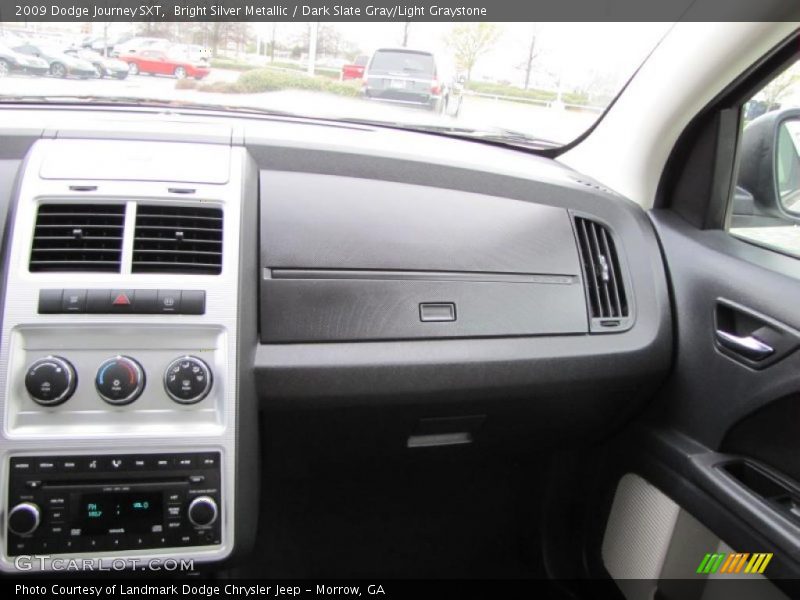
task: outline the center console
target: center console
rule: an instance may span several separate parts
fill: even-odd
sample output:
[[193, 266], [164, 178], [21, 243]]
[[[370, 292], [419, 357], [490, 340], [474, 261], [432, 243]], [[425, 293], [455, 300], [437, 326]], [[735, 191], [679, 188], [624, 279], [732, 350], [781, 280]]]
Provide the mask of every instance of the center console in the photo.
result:
[[228, 558], [234, 547], [240, 419], [240, 244], [247, 185], [245, 150], [226, 143], [198, 144], [127, 140], [41, 139], [30, 150], [19, 180], [6, 255], [0, 360], [0, 476], [4, 491], [0, 499], [0, 569], [12, 572], [15, 557], [33, 554], [154, 558], [164, 557], [216, 561]]

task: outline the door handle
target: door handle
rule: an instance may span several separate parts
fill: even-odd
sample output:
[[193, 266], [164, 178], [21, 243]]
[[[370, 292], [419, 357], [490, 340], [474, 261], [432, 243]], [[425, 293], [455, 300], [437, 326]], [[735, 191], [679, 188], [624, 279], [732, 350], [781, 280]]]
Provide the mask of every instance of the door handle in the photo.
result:
[[728, 349], [754, 361], [762, 360], [773, 354], [774, 350], [771, 346], [759, 340], [752, 336], [739, 336], [717, 329], [716, 334], [717, 339], [720, 344]]

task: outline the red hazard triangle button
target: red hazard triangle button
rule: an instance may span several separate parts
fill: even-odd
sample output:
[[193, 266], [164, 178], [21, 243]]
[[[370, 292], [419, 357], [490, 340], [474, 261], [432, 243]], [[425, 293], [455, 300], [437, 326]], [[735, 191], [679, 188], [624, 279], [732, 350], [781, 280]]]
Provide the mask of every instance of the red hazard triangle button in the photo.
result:
[[116, 294], [116, 296], [112, 303], [112, 304], [116, 306], [120, 306], [124, 305], [126, 306], [132, 304], [127, 294], [123, 293]]

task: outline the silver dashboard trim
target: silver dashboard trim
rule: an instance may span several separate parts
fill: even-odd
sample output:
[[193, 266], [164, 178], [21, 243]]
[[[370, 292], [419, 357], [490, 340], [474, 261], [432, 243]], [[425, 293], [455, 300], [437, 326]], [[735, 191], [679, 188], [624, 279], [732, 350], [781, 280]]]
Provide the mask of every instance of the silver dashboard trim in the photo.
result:
[[[223, 183], [195, 183], [196, 193], [189, 198], [169, 194], [170, 182], [96, 179], [45, 179], [40, 176], [44, 159], [54, 162], [75, 146], [62, 139], [40, 139], [29, 151], [21, 178], [9, 246], [0, 353], [0, 481], [8, 482], [11, 456], [154, 453], [219, 451], [221, 455], [221, 504], [222, 536], [220, 545], [189, 548], [170, 548], [98, 553], [92, 557], [183, 558], [201, 562], [222, 560], [230, 554], [234, 545], [235, 480], [238, 392], [239, 248], [246, 154], [243, 147], [230, 147], [229, 175]], [[172, 331], [181, 326], [188, 330], [219, 331], [220, 347], [214, 351], [215, 385], [222, 395], [218, 404], [219, 422], [214, 426], [183, 428], [176, 410], [150, 411], [147, 417], [164, 421], [147, 432], [146, 422], [133, 429], [125, 424], [139, 402], [123, 407], [107, 405], [97, 412], [106, 418], [91, 428], [77, 421], [54, 429], [46, 424], [39, 427], [19, 429], [9, 419], [10, 400], [34, 403], [29, 399], [18, 398], [20, 372], [16, 362], [9, 362], [13, 352], [25, 352], [25, 348], [11, 347], [24, 341], [19, 331], [72, 329], [94, 340], [96, 349], [106, 329], [139, 329]], [[126, 220], [121, 273], [33, 273], [27, 268], [38, 204], [42, 202], [126, 203], [126, 216], [135, 215], [135, 202], [196, 206], [200, 204], [220, 206], [224, 213], [223, 263], [220, 275], [132, 274], [130, 268], [134, 219]], [[204, 315], [37, 314], [38, 291], [44, 288], [181, 289], [206, 291], [206, 311]], [[6, 516], [8, 512], [8, 495], [5, 489], [0, 496], [0, 571], [15, 572], [13, 559], [7, 555]], [[190, 170], [179, 150], [186, 144], [176, 144], [170, 153], [171, 142], [140, 142], [139, 151], [146, 152], [149, 144], [155, 155], [169, 154], [184, 173]], [[107, 151], [107, 142], [84, 141], [82, 160], [91, 162], [94, 154]], [[126, 354], [124, 341], [112, 354]], [[175, 354], [192, 354], [191, 347]], [[164, 394], [165, 403], [178, 406]], [[202, 148], [194, 148], [192, 157], [202, 152]]]

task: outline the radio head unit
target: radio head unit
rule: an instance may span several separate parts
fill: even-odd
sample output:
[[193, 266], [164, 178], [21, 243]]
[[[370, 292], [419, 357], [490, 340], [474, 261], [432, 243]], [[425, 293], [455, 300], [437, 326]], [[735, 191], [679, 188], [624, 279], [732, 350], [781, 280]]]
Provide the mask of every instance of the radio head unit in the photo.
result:
[[222, 498], [219, 451], [194, 453], [48, 457], [44, 456], [17, 456], [10, 459], [10, 473], [7, 526], [8, 530], [7, 552], [9, 556], [39, 553], [52, 554], [221, 545]]

